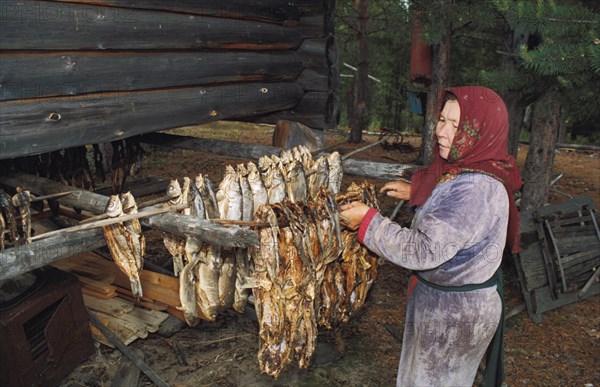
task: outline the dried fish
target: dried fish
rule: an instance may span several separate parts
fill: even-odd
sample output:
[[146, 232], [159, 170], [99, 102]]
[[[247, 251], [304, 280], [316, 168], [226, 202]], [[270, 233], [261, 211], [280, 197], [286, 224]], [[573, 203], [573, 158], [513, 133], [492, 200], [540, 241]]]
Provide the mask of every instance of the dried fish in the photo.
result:
[[31, 197], [30, 192], [17, 186], [16, 193], [12, 198], [12, 205], [19, 210], [20, 215], [21, 229], [21, 234], [23, 238], [24, 243], [31, 244], [31, 207], [30, 209]]
[[329, 190], [332, 194], [336, 194], [340, 192], [342, 182], [343, 174], [343, 170], [341, 157], [338, 151], [333, 152], [327, 157], [328, 161], [329, 170], [328, 171], [328, 186]]
[[301, 163], [297, 161], [293, 160], [287, 165], [285, 173], [285, 184], [287, 196], [292, 202], [297, 202], [306, 200], [307, 194], [307, 185], [304, 170]]
[[223, 262], [219, 274], [218, 282], [219, 296], [220, 309], [230, 308], [234, 302], [234, 297], [236, 288], [235, 284], [236, 280], [236, 258], [233, 251], [230, 250], [225, 252], [222, 251]]
[[[114, 261], [122, 272], [129, 277], [132, 291], [135, 297], [142, 297], [143, 293], [139, 276], [141, 269], [141, 265], [138, 258], [132, 250], [130, 246], [130, 242], [131, 238], [128, 231], [123, 223], [117, 223], [101, 227], [105, 237], [108, 248]], [[117, 218], [123, 215], [121, 200], [118, 195], [112, 195], [109, 200], [106, 210], [107, 215], [111, 218]]]
[[226, 165], [226, 173], [220, 185], [216, 195], [220, 216], [221, 219], [236, 220], [241, 220], [242, 216], [242, 195], [238, 175], [231, 165]]
[[205, 175], [204, 178], [200, 173], [195, 181], [197, 187], [199, 191], [205, 208], [206, 218], [210, 219], [219, 218], [219, 211], [216, 197], [215, 193], [213, 189], [213, 185], [209, 177]]
[[244, 164], [238, 164], [236, 171], [238, 176], [242, 199], [242, 213], [241, 220], [247, 221], [251, 221], [253, 217], [254, 213], [253, 204], [253, 196], [250, 185], [248, 179], [249, 173]]
[[[173, 267], [175, 276], [178, 276], [183, 269], [184, 265], [183, 259], [185, 242], [186, 241], [182, 238], [174, 234], [166, 233], [163, 236], [163, 241], [165, 246], [173, 258]], [[167, 189], [167, 195], [170, 199], [164, 206], [175, 205], [183, 204], [183, 192], [177, 179], [171, 180]]]
[[309, 172], [307, 173], [308, 177], [308, 190], [309, 196], [314, 198], [317, 194], [321, 187], [328, 187], [329, 173], [328, 159], [324, 155], [314, 162]]
[[198, 308], [198, 304], [196, 298], [196, 289], [198, 281], [196, 277], [197, 272], [196, 268], [199, 262], [199, 257], [196, 256], [194, 260], [186, 263], [181, 272], [179, 278], [179, 294], [181, 306], [176, 308], [182, 311], [187, 324], [191, 326], [195, 326], [199, 323]]
[[248, 182], [250, 186], [252, 192], [253, 198], [253, 209], [254, 215], [261, 206], [268, 203], [268, 193], [257, 167], [254, 163], [250, 162], [247, 164], [248, 176]]
[[15, 210], [10, 196], [4, 191], [0, 188], [0, 209], [2, 213], [8, 232], [12, 242], [13, 246], [17, 247], [21, 244], [19, 238], [16, 219], [15, 214]]
[[205, 243], [199, 254], [199, 262], [196, 267], [197, 269], [196, 275], [198, 279], [196, 283], [196, 298], [198, 306], [202, 314], [209, 320], [213, 321], [216, 317], [220, 309], [219, 288], [219, 275], [223, 264], [218, 249], [214, 246]]
[[273, 155], [272, 157], [273, 163], [269, 171], [270, 175], [271, 185], [268, 189], [269, 203], [273, 204], [282, 202], [286, 196], [286, 190], [283, 172], [283, 168], [281, 162], [278, 157]]
[[[128, 242], [129, 248], [135, 258], [135, 262], [138, 272], [142, 271], [146, 245], [145, 238], [142, 234], [142, 228], [138, 219], [131, 219], [133, 220], [124, 221], [123, 223], [126, 233], [126, 238]], [[138, 212], [135, 200], [132, 194], [129, 191], [123, 194], [122, 194], [120, 199], [122, 206], [123, 214], [126, 215], [134, 214]]]

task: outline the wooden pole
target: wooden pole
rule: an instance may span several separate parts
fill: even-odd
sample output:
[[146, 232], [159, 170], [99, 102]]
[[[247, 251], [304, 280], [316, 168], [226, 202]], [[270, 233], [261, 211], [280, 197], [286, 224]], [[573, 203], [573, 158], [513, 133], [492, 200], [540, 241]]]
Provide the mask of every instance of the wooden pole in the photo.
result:
[[113, 224], [121, 223], [127, 221], [175, 211], [190, 207], [186, 204], [182, 204], [180, 205], [172, 206], [149, 210], [112, 218], [99, 220], [62, 229], [52, 231], [32, 237], [31, 240], [33, 241], [57, 235], [61, 235], [82, 230], [97, 228]]

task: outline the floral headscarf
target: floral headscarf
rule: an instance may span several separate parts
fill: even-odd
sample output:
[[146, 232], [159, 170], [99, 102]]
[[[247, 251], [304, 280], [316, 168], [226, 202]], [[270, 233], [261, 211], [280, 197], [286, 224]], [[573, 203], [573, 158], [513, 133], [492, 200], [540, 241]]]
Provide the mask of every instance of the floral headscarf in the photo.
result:
[[519, 172], [514, 159], [507, 151], [508, 129], [508, 115], [504, 102], [493, 90], [479, 86], [469, 86], [446, 89], [442, 94], [442, 98], [448, 93], [454, 94], [460, 106], [460, 119], [447, 160], [442, 159], [439, 155], [439, 147], [435, 146], [433, 163], [428, 167], [418, 171], [413, 175], [411, 191], [410, 204], [418, 206], [424, 204], [431, 194], [436, 185], [449, 180], [462, 173], [479, 172], [492, 176], [502, 182], [509, 195], [509, 217], [507, 239], [507, 244], [513, 253], [520, 252], [520, 238], [519, 229], [520, 217], [514, 201], [514, 193], [518, 191], [522, 184]]

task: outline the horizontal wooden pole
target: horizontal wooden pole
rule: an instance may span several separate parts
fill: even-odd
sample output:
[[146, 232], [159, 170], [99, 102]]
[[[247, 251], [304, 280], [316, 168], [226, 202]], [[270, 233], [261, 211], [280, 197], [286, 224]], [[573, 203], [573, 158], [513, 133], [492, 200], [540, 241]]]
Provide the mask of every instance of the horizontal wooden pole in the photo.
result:
[[304, 38], [301, 29], [270, 23], [203, 16], [188, 15], [174, 12], [108, 7], [100, 5], [91, 5], [24, 0], [2, 3], [2, 23], [0, 23], [0, 50], [74, 50], [191, 49], [210, 48], [266, 50], [297, 48]]
[[[166, 213], [140, 219], [142, 225], [183, 236], [188, 235], [194, 236], [207, 243], [232, 247], [241, 247], [258, 244], [258, 239], [255, 233], [250, 230], [238, 227], [227, 227], [218, 225], [206, 220], [202, 220], [177, 213]], [[25, 174], [12, 174], [2, 178], [2, 184], [14, 187], [18, 186], [39, 194], [48, 194], [65, 191], [66, 186], [62, 184], [46, 178]], [[59, 203], [67, 206], [84, 210], [97, 214], [104, 213], [109, 197], [86, 191], [78, 191], [78, 192], [58, 199]]]
[[0, 159], [37, 154], [81, 145], [113, 141], [144, 133], [224, 119], [248, 117], [291, 108], [302, 100], [304, 93], [301, 86], [294, 82], [281, 83], [258, 83], [145, 91], [141, 92], [101, 93], [82, 96], [0, 102]]
[[179, 87], [260, 81], [293, 81], [304, 69], [301, 59], [295, 51], [271, 52], [131, 52], [89, 52], [63, 51], [42, 53], [10, 52], [0, 53], [0, 84], [0, 100], [24, 99], [54, 96], [67, 96], [112, 91], [116, 92]]
[[59, 235], [36, 241], [30, 244], [22, 245], [16, 248], [7, 248], [0, 252], [0, 281], [15, 277], [35, 269], [40, 268], [58, 260], [64, 259], [79, 253], [96, 249], [105, 245], [105, 240], [101, 229], [92, 229], [79, 231], [65, 235]]
[[[297, 21], [300, 17], [301, 11], [297, 5], [293, 2], [277, 0], [229, 0], [225, 1], [217, 0], [205, 0], [201, 1], [189, 0], [179, 1], [165, 0], [137, 0], [133, 1], [125, 0], [103, 0], [102, 5], [122, 8], [141, 9], [175, 12], [196, 15], [220, 17], [251, 20], [256, 20], [282, 23], [288, 21]], [[87, 4], [94, 5], [98, 4], [98, 0], [53, 0], [62, 2]], [[322, 6], [316, 9], [324, 9], [324, 3]]]
[[[163, 146], [194, 150], [207, 153], [214, 153], [223, 156], [244, 159], [257, 159], [261, 156], [266, 155], [278, 155], [283, 149], [276, 147], [254, 144], [246, 144], [220, 140], [211, 140], [187, 136], [181, 136], [162, 133], [154, 133], [140, 136], [140, 141]], [[343, 172], [350, 175], [362, 176], [390, 180], [398, 179], [405, 176], [418, 166], [410, 164], [394, 164], [377, 162], [364, 160], [348, 159], [343, 161]], [[317, 157], [327, 153], [318, 153], [313, 157]]]

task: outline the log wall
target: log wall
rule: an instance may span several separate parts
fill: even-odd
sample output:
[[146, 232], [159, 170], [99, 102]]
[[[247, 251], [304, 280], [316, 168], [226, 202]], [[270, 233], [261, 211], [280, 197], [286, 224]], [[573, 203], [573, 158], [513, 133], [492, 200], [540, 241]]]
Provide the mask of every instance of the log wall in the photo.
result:
[[111, 141], [149, 132], [225, 119], [272, 123], [281, 118], [298, 121], [317, 130], [337, 125], [339, 113], [336, 95], [339, 88], [338, 56], [333, 31], [334, 0], [229, 0], [225, 1], [115, 0], [12, 1], [0, 0], [0, 159], [36, 154], [81, 145]]

